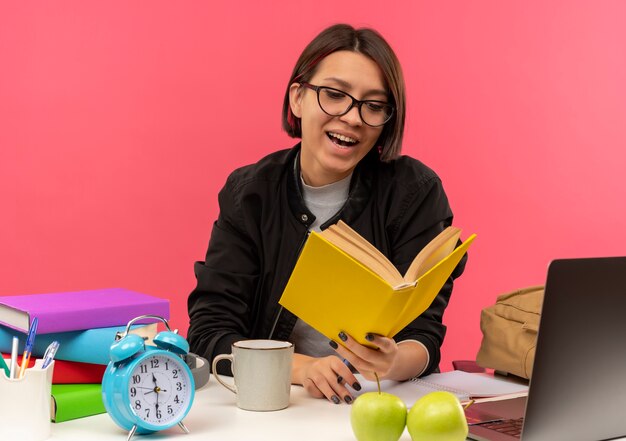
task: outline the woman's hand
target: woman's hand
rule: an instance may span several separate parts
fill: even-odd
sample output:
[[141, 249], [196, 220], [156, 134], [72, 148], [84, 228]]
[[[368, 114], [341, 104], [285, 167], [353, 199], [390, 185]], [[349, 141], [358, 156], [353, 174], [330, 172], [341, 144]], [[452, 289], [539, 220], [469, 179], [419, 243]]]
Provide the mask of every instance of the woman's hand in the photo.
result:
[[340, 332], [338, 336], [344, 345], [340, 345], [333, 341], [329, 342], [341, 357], [350, 362], [354, 368], [368, 380], [376, 381], [376, 375], [380, 379], [384, 378], [402, 381], [420, 374], [424, 369], [428, 361], [428, 355], [425, 347], [416, 341], [408, 341], [398, 344], [393, 339], [374, 334], [367, 334], [365, 338], [376, 348], [362, 345], [344, 332]]
[[317, 398], [326, 398], [333, 403], [338, 404], [342, 401], [351, 404], [353, 400], [352, 396], [345, 385], [349, 384], [356, 390], [361, 389], [360, 385], [348, 366], [339, 358], [333, 355], [321, 358], [315, 358], [300, 354], [294, 354], [294, 359], [292, 373], [292, 382], [303, 386], [310, 395]]

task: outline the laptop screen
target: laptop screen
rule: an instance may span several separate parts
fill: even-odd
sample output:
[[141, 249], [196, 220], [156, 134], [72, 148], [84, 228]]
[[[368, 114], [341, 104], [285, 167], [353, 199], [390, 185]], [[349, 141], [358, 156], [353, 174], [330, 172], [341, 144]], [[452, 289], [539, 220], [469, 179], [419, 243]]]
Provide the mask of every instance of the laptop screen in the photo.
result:
[[554, 260], [549, 267], [535, 358], [522, 435], [523, 440], [599, 440], [626, 436], [626, 257], [609, 258]]
[[[583, 441], [611, 439], [626, 436], [626, 257], [574, 259], [555, 260], [549, 266], [532, 376], [528, 395], [522, 432], [522, 441], [579, 440]], [[510, 404], [491, 402], [482, 410], [501, 417], [514, 418]], [[474, 439], [502, 439], [495, 433], [493, 437], [477, 425]]]

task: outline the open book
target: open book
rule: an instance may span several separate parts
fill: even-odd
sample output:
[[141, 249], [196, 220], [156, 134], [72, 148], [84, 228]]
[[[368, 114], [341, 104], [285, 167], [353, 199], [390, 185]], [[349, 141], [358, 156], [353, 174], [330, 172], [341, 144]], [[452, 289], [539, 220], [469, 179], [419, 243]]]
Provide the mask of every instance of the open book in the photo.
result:
[[[402, 382], [390, 380], [380, 380], [381, 390], [399, 396], [409, 408], [421, 397], [431, 392], [438, 391], [447, 391], [457, 396], [462, 403], [471, 399], [527, 394], [529, 385], [501, 377], [479, 373], [470, 373], [456, 370], [442, 373], [436, 373], [420, 378], [415, 378]], [[362, 387], [360, 391], [350, 390], [355, 397], [367, 392], [377, 391], [378, 387], [376, 382], [363, 379], [362, 375], [356, 374], [357, 378]]]
[[456, 248], [461, 231], [454, 227], [446, 228], [418, 253], [403, 277], [393, 264], [377, 249], [341, 220], [337, 225], [332, 226], [320, 233], [312, 232], [303, 249], [280, 300], [280, 304], [330, 339], [337, 340], [338, 332], [345, 331], [362, 344], [372, 346], [364, 337], [368, 332], [391, 337], [396, 334], [428, 308], [474, 239], [474, 234]]

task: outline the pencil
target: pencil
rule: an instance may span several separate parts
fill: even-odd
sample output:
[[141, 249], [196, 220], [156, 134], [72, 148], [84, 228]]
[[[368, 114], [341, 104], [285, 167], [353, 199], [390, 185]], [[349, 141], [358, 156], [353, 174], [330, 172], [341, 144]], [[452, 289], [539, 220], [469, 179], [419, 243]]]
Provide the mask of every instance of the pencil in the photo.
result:
[[18, 369], [17, 360], [17, 355], [18, 351], [19, 339], [18, 338], [14, 336], [12, 340], [11, 360], [10, 369], [10, 378], [16, 378], [17, 376], [17, 367]]

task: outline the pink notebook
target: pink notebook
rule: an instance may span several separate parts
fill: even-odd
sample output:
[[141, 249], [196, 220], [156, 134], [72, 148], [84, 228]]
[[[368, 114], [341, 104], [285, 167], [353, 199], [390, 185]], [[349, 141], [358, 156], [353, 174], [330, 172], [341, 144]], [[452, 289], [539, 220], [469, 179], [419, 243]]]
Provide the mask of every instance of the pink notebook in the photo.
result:
[[[55, 293], [8, 296], [0, 296], [0, 323], [25, 333], [27, 332], [34, 317], [38, 317], [38, 326], [37, 333], [41, 334], [125, 325], [132, 319], [141, 315], [155, 315], [169, 319], [169, 300], [120, 288], [105, 289]], [[156, 320], [148, 319], [137, 323], [150, 323]]]

